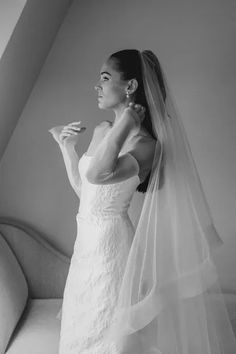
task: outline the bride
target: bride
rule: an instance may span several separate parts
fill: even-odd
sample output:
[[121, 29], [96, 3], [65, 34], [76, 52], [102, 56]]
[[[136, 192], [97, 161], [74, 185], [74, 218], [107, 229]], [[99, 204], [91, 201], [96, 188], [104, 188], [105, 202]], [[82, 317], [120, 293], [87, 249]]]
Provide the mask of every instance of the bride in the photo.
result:
[[[158, 60], [153, 51], [128, 49], [113, 53], [102, 66], [99, 80], [95, 87], [98, 95], [98, 108], [112, 110], [115, 114], [114, 122], [104, 121], [96, 126], [88, 149], [79, 160], [75, 148], [79, 135], [87, 128], [79, 126], [81, 122], [73, 122], [65, 126], [57, 126], [49, 130], [61, 149], [70, 182], [80, 200], [79, 210], [77, 216], [77, 235], [63, 297], [59, 350], [60, 354], [236, 354], [236, 342], [225, 306], [211, 254], [222, 242], [216, 230], [210, 213], [182, 123], [174, 104], [165, 76]], [[129, 205], [136, 190], [146, 194], [138, 224], [135, 230], [128, 214]]]

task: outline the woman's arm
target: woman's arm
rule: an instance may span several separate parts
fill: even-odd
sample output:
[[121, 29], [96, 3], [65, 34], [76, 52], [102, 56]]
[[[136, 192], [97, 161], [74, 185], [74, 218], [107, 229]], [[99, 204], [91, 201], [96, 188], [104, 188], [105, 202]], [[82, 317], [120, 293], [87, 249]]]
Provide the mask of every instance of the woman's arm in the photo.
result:
[[77, 126], [80, 122], [69, 123], [67, 126], [57, 126], [50, 129], [49, 132], [51, 133], [58, 144], [62, 153], [68, 177], [71, 185], [78, 197], [80, 198], [81, 192], [81, 179], [78, 167], [79, 162], [79, 158], [77, 153], [75, 147], [78, 141], [78, 133], [84, 131], [86, 127], [80, 128]]
[[125, 141], [131, 129], [137, 128], [137, 123], [131, 115], [129, 110], [126, 111], [119, 120], [109, 131], [99, 145], [92, 159], [91, 159], [89, 167], [86, 173], [88, 180], [92, 182], [100, 181], [110, 179], [114, 173], [117, 164], [118, 156]]
[[72, 146], [65, 148], [63, 146], [59, 145], [61, 150], [65, 165], [69, 181], [72, 187], [79, 198], [80, 198], [81, 194], [81, 179], [78, 167], [79, 162], [79, 158], [74, 146]]

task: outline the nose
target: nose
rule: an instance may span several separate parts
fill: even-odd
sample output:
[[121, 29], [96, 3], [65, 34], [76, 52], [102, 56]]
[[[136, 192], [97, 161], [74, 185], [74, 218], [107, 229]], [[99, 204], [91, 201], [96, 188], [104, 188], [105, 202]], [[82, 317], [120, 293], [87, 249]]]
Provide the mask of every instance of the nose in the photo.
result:
[[95, 90], [97, 91], [101, 89], [101, 87], [98, 82], [94, 87]]

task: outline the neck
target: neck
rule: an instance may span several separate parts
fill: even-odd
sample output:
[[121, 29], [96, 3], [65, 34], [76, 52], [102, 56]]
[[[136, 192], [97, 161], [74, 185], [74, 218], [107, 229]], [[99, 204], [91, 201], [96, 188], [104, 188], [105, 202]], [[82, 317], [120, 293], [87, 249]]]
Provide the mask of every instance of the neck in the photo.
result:
[[114, 125], [118, 124], [117, 123], [121, 118], [125, 109], [125, 107], [126, 109], [131, 101], [129, 100], [131, 99], [126, 99], [126, 101], [121, 103], [121, 104], [113, 109], [113, 110], [115, 114], [115, 118], [113, 126]]
[[[117, 124], [122, 117], [124, 110], [127, 106], [122, 106], [124, 107], [120, 107], [120, 109], [114, 109], [115, 115], [115, 119], [112, 125], [112, 127], [116, 127]], [[137, 132], [136, 130], [131, 130], [128, 134], [126, 141], [126, 142], [131, 139], [137, 136], [140, 132], [141, 131]]]

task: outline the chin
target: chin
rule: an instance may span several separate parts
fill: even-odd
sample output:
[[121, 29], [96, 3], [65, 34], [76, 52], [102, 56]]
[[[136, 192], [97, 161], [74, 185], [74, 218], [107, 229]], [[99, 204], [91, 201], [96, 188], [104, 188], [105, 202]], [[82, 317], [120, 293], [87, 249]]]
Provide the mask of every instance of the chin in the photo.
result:
[[98, 104], [98, 108], [102, 109], [106, 109], [106, 107], [104, 107], [104, 105], [99, 102]]
[[120, 104], [120, 102], [116, 100], [105, 100], [103, 97], [102, 99], [98, 100], [98, 106], [100, 109], [107, 110], [114, 110], [116, 106]]
[[98, 106], [100, 109], [107, 110], [111, 109], [111, 107], [102, 103], [103, 102], [98, 102]]

